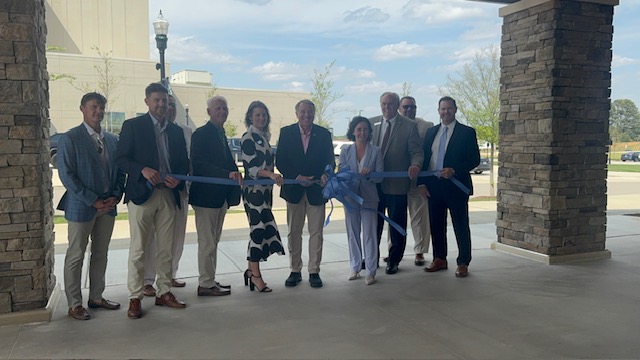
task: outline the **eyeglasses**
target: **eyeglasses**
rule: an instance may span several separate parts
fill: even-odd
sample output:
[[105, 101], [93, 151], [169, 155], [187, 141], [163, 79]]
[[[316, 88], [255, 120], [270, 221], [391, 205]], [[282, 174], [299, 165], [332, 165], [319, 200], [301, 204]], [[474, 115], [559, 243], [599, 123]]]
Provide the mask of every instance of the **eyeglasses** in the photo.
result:
[[174, 103], [169, 103], [168, 106], [172, 108], [176, 108], [176, 104]]
[[415, 105], [404, 105], [402, 106], [404, 110], [408, 110], [413, 109], [413, 110], [417, 109], [417, 106]]

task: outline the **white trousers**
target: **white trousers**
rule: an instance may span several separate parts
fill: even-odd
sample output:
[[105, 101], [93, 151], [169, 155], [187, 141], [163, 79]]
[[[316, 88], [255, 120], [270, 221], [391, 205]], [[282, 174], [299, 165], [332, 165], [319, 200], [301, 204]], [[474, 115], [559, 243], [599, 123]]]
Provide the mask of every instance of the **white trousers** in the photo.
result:
[[[378, 215], [376, 211], [366, 210], [359, 208], [355, 208], [351, 211], [347, 211], [345, 215], [345, 219], [348, 238], [348, 243], [350, 258], [350, 265], [351, 271], [357, 273], [361, 271], [361, 263], [364, 255], [365, 265], [368, 275], [375, 276], [378, 264], [377, 223], [378, 219]], [[364, 203], [361, 208], [377, 209], [377, 203]]]

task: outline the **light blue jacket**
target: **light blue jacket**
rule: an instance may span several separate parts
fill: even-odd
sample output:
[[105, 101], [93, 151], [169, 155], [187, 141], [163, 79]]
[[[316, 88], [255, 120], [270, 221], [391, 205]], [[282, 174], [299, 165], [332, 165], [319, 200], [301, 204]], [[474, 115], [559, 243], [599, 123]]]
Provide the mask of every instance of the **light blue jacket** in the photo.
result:
[[[376, 184], [382, 181], [382, 178], [372, 178], [370, 179], [361, 179], [356, 182], [349, 184], [350, 190], [359, 195], [364, 199], [363, 207], [369, 207], [373, 204], [377, 204], [379, 200]], [[363, 167], [369, 168], [371, 172], [383, 172], [383, 158], [379, 148], [371, 144], [367, 144]], [[352, 144], [341, 150], [339, 161], [339, 171], [347, 167], [353, 172], [358, 173], [358, 164], [356, 154], [356, 145]]]

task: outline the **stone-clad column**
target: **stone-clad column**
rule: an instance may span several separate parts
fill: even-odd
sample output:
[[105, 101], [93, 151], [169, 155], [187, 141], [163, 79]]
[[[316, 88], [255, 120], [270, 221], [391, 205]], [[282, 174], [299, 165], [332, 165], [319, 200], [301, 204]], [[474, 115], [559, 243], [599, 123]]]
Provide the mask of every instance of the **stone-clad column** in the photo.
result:
[[49, 161], [48, 75], [46, 70], [45, 47], [46, 33], [44, 0], [1, 0], [0, 5], [0, 324], [12, 322], [9, 313], [22, 313], [41, 314], [34, 316], [26, 316], [24, 321], [47, 320], [46, 306], [54, 288], [53, 261], [52, 188]]
[[500, 151], [499, 155], [497, 241], [494, 248], [519, 254], [550, 263], [596, 258], [609, 258], [611, 253], [606, 249], [607, 169], [607, 152], [610, 99], [613, 21], [613, 10], [618, 0], [524, 0], [501, 9], [500, 14], [504, 19], [502, 40], [501, 77]]

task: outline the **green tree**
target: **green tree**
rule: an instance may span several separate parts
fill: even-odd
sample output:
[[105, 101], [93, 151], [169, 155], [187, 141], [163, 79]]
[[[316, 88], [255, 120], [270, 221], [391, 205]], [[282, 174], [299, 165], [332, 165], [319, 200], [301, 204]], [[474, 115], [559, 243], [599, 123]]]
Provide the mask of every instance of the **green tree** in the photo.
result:
[[640, 140], [640, 113], [636, 105], [632, 100], [626, 99], [617, 99], [612, 102], [610, 113], [610, 132], [612, 141], [617, 142], [637, 141]]
[[[478, 140], [490, 144], [490, 161], [493, 166], [495, 154], [495, 146], [498, 142], [500, 105], [500, 74], [499, 51], [496, 46], [489, 46], [478, 51], [472, 60], [453, 76], [448, 76], [445, 86], [439, 90], [441, 94], [450, 96], [456, 99], [459, 114], [477, 131]], [[495, 196], [495, 186], [493, 169], [491, 165], [490, 176], [490, 195]]]
[[342, 111], [332, 107], [332, 104], [344, 95], [334, 91], [335, 80], [331, 76], [331, 70], [336, 61], [334, 60], [325, 66], [323, 70], [314, 69], [312, 78], [311, 79], [313, 89], [311, 93], [311, 99], [314, 103], [316, 107], [315, 123], [326, 128], [331, 128], [332, 124], [332, 118], [337, 112]]
[[414, 85], [410, 82], [403, 82], [402, 87], [402, 94], [399, 96], [403, 97], [407, 96], [411, 96], [412, 89], [412, 85]]

